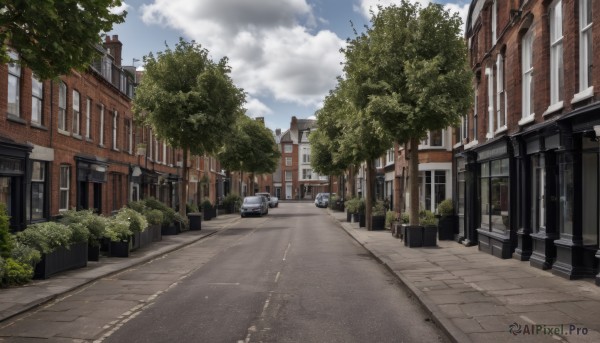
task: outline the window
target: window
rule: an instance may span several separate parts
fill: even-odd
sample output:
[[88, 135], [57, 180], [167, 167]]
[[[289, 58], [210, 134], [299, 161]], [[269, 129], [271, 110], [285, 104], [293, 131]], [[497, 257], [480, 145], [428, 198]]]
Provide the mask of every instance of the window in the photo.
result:
[[87, 98], [86, 101], [86, 125], [85, 123], [86, 131], [86, 137], [87, 139], [91, 139], [91, 115], [92, 117], [91, 110], [91, 99]]
[[374, 167], [376, 168], [380, 168], [382, 167], [381, 162], [381, 158], [378, 158], [374, 160]]
[[132, 122], [131, 120], [127, 120], [126, 124], [127, 140], [127, 150], [131, 155], [133, 151], [133, 131]]
[[73, 97], [72, 102], [72, 109], [73, 113], [72, 124], [72, 131], [74, 135], [80, 135], [80, 116], [81, 118], [80, 111], [80, 93], [75, 90], [73, 90], [72, 97]]
[[285, 171], [285, 181], [292, 181], [292, 171]]
[[305, 164], [309, 164], [310, 162], [310, 148], [304, 147], [302, 149], [302, 163]]
[[45, 193], [46, 185], [46, 162], [32, 161], [31, 190], [29, 207], [28, 208], [28, 217], [30, 221], [35, 221], [44, 219], [44, 211], [46, 199], [46, 191]]
[[559, 157], [559, 202], [559, 220], [560, 232], [566, 234], [573, 234], [574, 191], [574, 163], [573, 156], [566, 154], [561, 154]]
[[59, 210], [63, 211], [69, 209], [69, 202], [70, 180], [70, 166], [62, 165], [60, 168], [60, 180], [59, 187], [60, 185], [59, 194]]
[[395, 162], [394, 155], [395, 157], [395, 153], [394, 148], [392, 148], [387, 151], [386, 160], [386, 165], [389, 165], [394, 163]]
[[58, 122], [58, 129], [65, 131], [67, 130], [66, 106], [67, 108], [67, 87], [65, 83], [61, 81], [59, 85], [59, 99]]
[[100, 124], [99, 129], [99, 144], [100, 146], [104, 146], [104, 107], [101, 103], [98, 107], [99, 109]]
[[38, 79], [35, 75], [32, 75], [32, 101], [31, 118], [31, 122], [37, 124], [42, 125], [43, 113], [43, 82]]
[[562, 0], [557, 0], [551, 5], [549, 10], [550, 30], [550, 99], [551, 105], [557, 104], [563, 100], [562, 91], [564, 84], [563, 73], [563, 41], [562, 18]]
[[[167, 146], [165, 142], [162, 143], [163, 150], [162, 155], [163, 155], [163, 159], [162, 163], [165, 164], [166, 164], [167, 160]], [[211, 171], [212, 169], [212, 157], [211, 159]]]
[[498, 5], [496, 0], [494, 0], [492, 6], [492, 17], [491, 28], [492, 42], [492, 46], [496, 43], [497, 39], [497, 9]]
[[[592, 87], [593, 76], [593, 55], [592, 16], [592, 0], [579, 0], [579, 28], [580, 32], [579, 61], [580, 65], [579, 66], [580, 75], [579, 82], [579, 91], [582, 92]], [[593, 96], [593, 91], [591, 92]]]
[[497, 130], [501, 130], [506, 127], [507, 110], [507, 103], [505, 87], [504, 75], [505, 63], [504, 56], [500, 53], [497, 58], [496, 67], [497, 72], [496, 99], [497, 108], [496, 109], [497, 113], [496, 117], [498, 128], [497, 126]]
[[290, 144], [285, 144], [284, 147], [284, 153], [292, 153], [293, 151], [293, 146]]
[[488, 162], [481, 163], [480, 184], [481, 227], [485, 229], [502, 232], [504, 234], [509, 227], [509, 159], [501, 159]]
[[546, 209], [545, 200], [545, 160], [544, 155], [533, 155], [531, 158], [532, 186], [531, 192], [532, 192], [532, 210], [531, 214], [532, 224], [532, 228], [534, 232], [539, 232], [539, 229], [545, 227], [545, 207]]
[[152, 131], [151, 129], [149, 132], [148, 146], [149, 144], [149, 152], [147, 156], [152, 160], [153, 156], [154, 145], [154, 141]]
[[16, 117], [20, 117], [20, 108], [21, 66], [16, 62], [20, 59], [17, 53], [13, 51], [9, 51], [8, 54], [10, 58], [13, 62], [8, 63], [8, 96], [7, 100], [8, 104], [7, 110], [8, 114]]
[[424, 147], [443, 147], [443, 137], [444, 135], [443, 130], [435, 130], [433, 131], [429, 131], [426, 138], [424, 138], [421, 142], [421, 146]]
[[302, 179], [307, 180], [313, 179], [312, 178], [312, 170], [310, 169], [302, 169]]
[[112, 149], [114, 150], [118, 150], [117, 144], [118, 140], [118, 112], [114, 110], [113, 115], [112, 134]]
[[488, 130], [486, 136], [489, 139], [494, 137], [494, 117], [495, 113], [494, 94], [494, 74], [493, 69], [489, 67], [485, 69], [485, 74], [487, 78], [488, 84], [487, 90], [488, 98]]
[[464, 142], [466, 142], [468, 139], [468, 118], [465, 116], [464, 115], [461, 119], [460, 136], [458, 141], [459, 143]]
[[292, 166], [292, 158], [290, 157], [286, 157], [285, 160], [285, 166]]
[[534, 109], [533, 105], [534, 99], [534, 90], [533, 67], [533, 31], [531, 28], [524, 36], [522, 40], [522, 119], [518, 124], [522, 124], [524, 119], [525, 120], [533, 119], [534, 113]]
[[420, 180], [419, 185], [421, 197], [420, 202], [425, 205], [424, 209], [434, 212], [441, 201], [446, 199], [446, 170], [436, 170], [434, 171], [423, 171], [419, 173], [419, 178]]
[[477, 128], [478, 130], [478, 99], [479, 101], [478, 94], [478, 83], [475, 88], [474, 95], [474, 102], [473, 123], [473, 132], [472, 136], [474, 141], [478, 140]]
[[583, 184], [581, 197], [582, 217], [582, 232], [583, 244], [587, 246], [595, 246], [596, 250], [599, 244], [598, 239], [600, 217], [600, 208], [598, 198], [599, 191], [598, 184], [598, 177], [599, 173], [598, 166], [599, 159], [598, 148], [598, 143], [587, 139], [582, 139], [582, 146], [582, 184]]

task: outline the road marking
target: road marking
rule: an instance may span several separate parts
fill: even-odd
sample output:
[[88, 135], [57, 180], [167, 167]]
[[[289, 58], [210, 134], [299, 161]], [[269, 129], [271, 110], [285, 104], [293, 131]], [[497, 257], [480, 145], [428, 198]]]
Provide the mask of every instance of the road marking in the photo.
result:
[[288, 243], [288, 245], [284, 253], [283, 260], [284, 262], [286, 259], [286, 257], [290, 247], [291, 247], [291, 243]]
[[277, 283], [280, 276], [281, 272], [277, 272], [275, 279], [275, 283]]
[[208, 283], [208, 285], [229, 285], [238, 286], [241, 284], [239, 283]]

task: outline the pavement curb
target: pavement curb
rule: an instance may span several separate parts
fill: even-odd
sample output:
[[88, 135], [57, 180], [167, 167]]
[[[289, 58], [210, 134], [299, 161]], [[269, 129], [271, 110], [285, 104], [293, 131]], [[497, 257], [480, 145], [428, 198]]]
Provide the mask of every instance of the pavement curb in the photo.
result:
[[452, 342], [459, 343], [471, 342], [471, 339], [463, 332], [454, 325], [451, 320], [444, 316], [438, 306], [431, 301], [426, 294], [425, 294], [416, 287], [405, 277], [391, 268], [381, 257], [376, 254], [358, 239], [350, 230], [356, 229], [348, 223], [338, 219], [328, 210], [329, 215], [336, 221], [343, 230], [359, 244], [368, 251], [373, 258], [384, 266], [391, 274], [395, 276], [406, 289], [416, 298], [433, 321], [448, 337]]
[[[152, 252], [145, 256], [141, 256], [134, 260], [127, 260], [126, 258], [118, 268], [86, 279], [82, 279], [81, 283], [47, 296], [36, 299], [28, 303], [24, 304], [19, 308], [12, 311], [8, 310], [0, 314], [0, 323], [5, 322], [17, 316], [47, 304], [67, 294], [80, 289], [103, 278], [115, 275], [122, 272], [127, 269], [141, 265], [168, 254], [186, 247], [216, 234], [221, 230], [225, 229], [233, 222], [240, 218], [234, 218], [222, 223], [218, 223], [215, 228], [207, 228], [204, 230], [215, 230], [205, 235], [200, 235], [184, 242], [178, 242], [170, 246], [164, 248], [164, 250], [159, 250]], [[32, 285], [23, 285], [22, 289], [32, 288]], [[69, 272], [77, 272], [79, 269], [76, 269]], [[58, 275], [55, 280], [60, 279]]]

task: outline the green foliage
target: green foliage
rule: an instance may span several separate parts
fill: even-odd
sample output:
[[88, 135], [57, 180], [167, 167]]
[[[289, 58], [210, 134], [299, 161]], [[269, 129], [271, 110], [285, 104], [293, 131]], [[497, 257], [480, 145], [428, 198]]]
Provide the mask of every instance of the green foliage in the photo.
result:
[[223, 204], [226, 208], [230, 208], [232, 205], [235, 209], [239, 209], [242, 203], [242, 201], [241, 197], [237, 194], [229, 193], [223, 200]]
[[14, 238], [10, 231], [10, 218], [6, 211], [6, 206], [4, 203], [0, 203], [0, 256], [5, 258], [9, 257], [14, 244]]
[[454, 208], [453, 203], [451, 199], [446, 199], [439, 203], [437, 210], [438, 214], [442, 216], [446, 216], [453, 215], [454, 213]]
[[339, 201], [339, 197], [336, 195], [334, 195], [329, 198], [328, 207], [328, 208], [333, 209], [335, 209], [337, 201]]
[[114, 242], [127, 242], [130, 238], [133, 233], [130, 228], [131, 224], [127, 219], [122, 216], [115, 216], [107, 219], [105, 234], [105, 237]]
[[391, 227], [391, 224], [396, 221], [397, 221], [397, 217], [395, 212], [393, 211], [387, 211], [385, 216], [386, 216], [385, 222], [385, 226], [387, 227]]
[[199, 211], [198, 206], [196, 204], [192, 203], [187, 203], [186, 206], [186, 213], [198, 213]]
[[404, 224], [409, 224], [410, 220], [410, 217], [408, 213], [407, 212], [403, 212], [401, 215], [401, 223]]
[[148, 227], [148, 223], [144, 215], [130, 208], [124, 207], [117, 212], [116, 217], [118, 219], [124, 220], [129, 222], [129, 228], [133, 233], [138, 232], [142, 232]]
[[147, 220], [150, 225], [158, 225], [162, 223], [164, 217], [163, 212], [157, 209], [148, 210], [145, 214]]
[[10, 59], [7, 53], [9, 47], [6, 42], [20, 54], [19, 63], [30, 68], [43, 79], [49, 79], [70, 73], [72, 68], [84, 71], [99, 54], [95, 46], [101, 43], [101, 35], [112, 30], [114, 24], [123, 23], [126, 13], [117, 14], [111, 13], [110, 8], [121, 6], [121, 0], [72, 0], [50, 1], [28, 0], [23, 1], [7, 0], [1, 4], [0, 19], [0, 63], [6, 63]]
[[364, 198], [359, 198], [358, 205], [358, 213], [364, 215], [365, 213], [366, 207], [366, 203]]
[[372, 215], [375, 216], [385, 216], [386, 212], [386, 210], [383, 202], [381, 201], [376, 201], [375, 205], [372, 208]]
[[11, 253], [12, 258], [20, 263], [25, 263], [34, 266], [41, 261], [41, 255], [39, 251], [31, 247], [21, 243], [16, 242], [13, 250]]
[[90, 234], [88, 229], [84, 223], [73, 223], [68, 225], [68, 227], [71, 231], [72, 232], [71, 241], [73, 243], [87, 243], [89, 239]]
[[106, 222], [106, 218], [95, 214], [90, 208], [85, 210], [70, 210], [62, 212], [62, 218], [58, 221], [64, 224], [70, 226], [71, 224], [80, 223], [88, 229], [88, 244], [91, 246], [97, 246], [100, 244], [100, 240], [104, 237], [104, 233]]
[[161, 224], [166, 225], [170, 225], [175, 219], [175, 212], [174, 210], [158, 200], [152, 197], [151, 197], [144, 200], [145, 204], [149, 209], [153, 209], [160, 210], [163, 215], [163, 220]]
[[346, 210], [350, 213], [358, 213], [359, 207], [359, 202], [360, 202], [359, 198], [355, 197], [345, 201], [345, 206]]
[[69, 247], [72, 242], [72, 238], [73, 234], [71, 229], [65, 225], [57, 222], [44, 222], [31, 225], [21, 232], [17, 233], [16, 237], [17, 241], [36, 249], [43, 254], [47, 254], [55, 250], [59, 247]]
[[210, 200], [206, 199], [203, 202], [202, 200], [201, 207], [204, 209], [213, 207], [212, 206], [212, 202], [211, 204]]
[[424, 226], [427, 225], [436, 225], [437, 221], [434, 214], [431, 211], [427, 210], [423, 210], [419, 212], [420, 222], [420, 224]]
[[183, 216], [178, 213], [175, 213], [174, 218], [174, 222], [176, 222], [180, 224], [180, 227], [181, 231], [188, 231], [189, 229], [189, 220], [188, 218]]
[[0, 274], [0, 284], [3, 286], [13, 286], [22, 285], [28, 283], [32, 279], [34, 271], [33, 266], [27, 263], [23, 263], [15, 260], [11, 258], [7, 258], [4, 262], [4, 267], [2, 268], [4, 272]]
[[148, 211], [145, 201], [141, 200], [137, 201], [133, 201], [128, 203], [127, 206], [128, 207], [138, 212], [139, 213], [146, 213], [146, 211]]

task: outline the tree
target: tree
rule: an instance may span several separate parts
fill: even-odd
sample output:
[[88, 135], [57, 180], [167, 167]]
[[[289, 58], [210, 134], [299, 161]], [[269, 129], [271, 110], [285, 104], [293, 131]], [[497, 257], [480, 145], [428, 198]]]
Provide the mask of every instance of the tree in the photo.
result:
[[18, 54], [18, 63], [28, 67], [36, 74], [43, 79], [49, 79], [70, 73], [71, 69], [85, 70], [99, 54], [96, 46], [101, 43], [101, 33], [111, 31], [113, 25], [124, 22], [126, 12], [119, 14], [111, 13], [110, 9], [121, 5], [121, 0], [64, 0], [58, 1], [20, 0], [5, 0], [0, 7], [0, 63], [6, 63], [14, 60], [9, 53], [9, 49], [14, 49]]
[[235, 127], [232, 134], [221, 148], [218, 154], [218, 159], [225, 168], [232, 171], [246, 172], [250, 173], [251, 185], [251, 189], [254, 190], [253, 182], [255, 174], [269, 174], [275, 172], [281, 155], [279, 151], [271, 131], [260, 122], [252, 119], [245, 115], [240, 115], [237, 120]]
[[349, 81], [353, 83], [351, 99], [368, 116], [376, 119], [384, 130], [394, 137], [397, 143], [410, 143], [410, 225], [419, 225], [418, 175], [418, 142], [431, 130], [437, 130], [456, 125], [471, 105], [472, 99], [471, 88], [472, 72], [468, 69], [466, 45], [460, 33], [461, 21], [457, 14], [451, 15], [441, 5], [431, 4], [424, 8], [403, 0], [400, 4], [382, 8], [371, 19], [372, 26], [350, 44], [346, 54], [347, 63], [345, 69]]
[[179, 212], [185, 216], [185, 209], [188, 178], [188, 152], [199, 155], [216, 153], [227, 139], [237, 118], [240, 114], [245, 97], [243, 91], [235, 86], [229, 76], [230, 69], [227, 64], [227, 58], [222, 58], [217, 64], [208, 58], [208, 51], [193, 41], [189, 43], [181, 39], [173, 51], [168, 46], [164, 52], [159, 52], [155, 58], [152, 54], [144, 58], [146, 71], [138, 88], [133, 103], [133, 110], [137, 120], [151, 127], [158, 138], [164, 140], [172, 147], [183, 149], [183, 158], [182, 181], [180, 191]]

